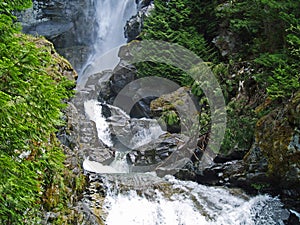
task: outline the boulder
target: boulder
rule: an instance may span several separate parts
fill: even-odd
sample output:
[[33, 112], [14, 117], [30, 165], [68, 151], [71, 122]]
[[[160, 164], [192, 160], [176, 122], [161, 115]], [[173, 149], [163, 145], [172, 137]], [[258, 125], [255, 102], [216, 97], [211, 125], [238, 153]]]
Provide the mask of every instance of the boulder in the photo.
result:
[[164, 176], [167, 174], [174, 174], [177, 172], [189, 162], [192, 154], [193, 154], [194, 148], [192, 141], [186, 136], [182, 134], [167, 134], [169, 133], [158, 136], [160, 137], [138, 148], [133, 150], [127, 154], [127, 159], [131, 166], [131, 171], [136, 172], [150, 172], [154, 171], [160, 176]]
[[136, 74], [136, 70], [134, 66], [130, 65], [124, 65], [121, 63], [114, 69], [112, 77], [110, 79], [110, 87], [112, 94], [111, 98], [112, 97], [115, 97], [126, 85], [135, 80]]
[[190, 95], [190, 89], [185, 87], [181, 87], [175, 91], [168, 94], [163, 95], [160, 97], [152, 101], [150, 107], [152, 117], [160, 118], [166, 123], [167, 127], [167, 131], [174, 133], [178, 133], [187, 130], [191, 127], [191, 124], [195, 124], [195, 116], [193, 113], [196, 109], [198, 104], [196, 102], [194, 96]]

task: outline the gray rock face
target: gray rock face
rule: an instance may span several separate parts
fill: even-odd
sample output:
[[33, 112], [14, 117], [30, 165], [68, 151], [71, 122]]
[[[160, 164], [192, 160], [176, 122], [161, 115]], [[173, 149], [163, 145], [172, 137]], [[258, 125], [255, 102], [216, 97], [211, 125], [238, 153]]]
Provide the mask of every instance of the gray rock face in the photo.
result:
[[137, 150], [133, 150], [127, 155], [129, 160], [133, 166], [145, 166], [160, 163], [167, 158], [181, 146], [187, 143], [187, 139], [188, 138], [183, 135], [175, 134], [166, 134], [161, 136], [157, 139], [146, 145], [142, 146]]
[[[111, 162], [114, 156], [114, 151], [108, 147], [98, 139], [98, 135], [96, 126], [95, 122], [88, 119], [85, 112], [84, 103], [89, 100], [96, 100], [98, 96], [98, 92], [100, 88], [101, 84], [98, 78], [102, 76], [96, 73], [88, 79], [85, 86], [82, 90], [78, 91], [75, 96], [69, 104], [66, 114], [68, 123], [68, 127], [66, 133], [62, 136], [63, 140], [67, 145], [73, 149], [76, 148], [79, 154], [81, 162], [88, 157], [92, 161], [100, 162], [105, 164]], [[105, 73], [111, 73], [108, 71], [101, 74], [105, 76]]]
[[131, 18], [129, 19], [131, 20], [127, 21], [125, 28], [125, 37], [127, 38], [127, 42], [129, 42], [136, 39], [141, 32], [142, 31], [144, 19], [149, 15], [152, 9], [154, 9], [154, 5], [152, 1], [150, 0], [139, 1], [138, 6], [139, 10], [137, 14]]
[[57, 0], [53, 1], [49, 0], [34, 0], [32, 8], [18, 15], [19, 19], [23, 26], [23, 31], [28, 34], [45, 36], [49, 40], [54, 43], [56, 50], [62, 55], [70, 61], [70, 62], [78, 72], [87, 59], [92, 49], [91, 45], [94, 41], [96, 37], [95, 14], [94, 0]]

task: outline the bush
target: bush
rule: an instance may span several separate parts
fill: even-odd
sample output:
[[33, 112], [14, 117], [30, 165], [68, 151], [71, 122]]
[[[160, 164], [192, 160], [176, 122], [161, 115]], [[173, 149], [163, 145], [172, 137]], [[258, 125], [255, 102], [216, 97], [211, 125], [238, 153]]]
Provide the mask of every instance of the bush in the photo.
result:
[[[49, 188], [55, 186], [60, 202], [63, 197], [63, 186], [61, 182], [63, 170], [64, 155], [61, 147], [55, 136], [58, 127], [63, 125], [61, 110], [67, 105], [63, 102], [72, 96], [73, 92], [74, 82], [69, 80], [57, 71], [57, 63], [51, 55], [52, 50], [46, 47], [35, 45], [37, 39], [20, 33], [20, 26], [15, 22], [15, 18], [12, 13], [15, 10], [21, 10], [30, 5], [32, 1], [5, 1], [0, 3], [0, 105], [0, 172], [0, 224], [34, 224], [39, 223], [41, 204], [45, 204]], [[58, 202], [50, 206], [57, 207]]]

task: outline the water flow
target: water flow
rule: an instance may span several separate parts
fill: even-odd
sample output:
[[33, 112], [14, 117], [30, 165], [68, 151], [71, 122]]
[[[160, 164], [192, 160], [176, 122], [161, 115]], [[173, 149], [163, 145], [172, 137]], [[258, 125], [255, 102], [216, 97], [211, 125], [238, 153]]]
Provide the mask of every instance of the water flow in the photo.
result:
[[108, 185], [110, 189], [105, 199], [104, 208], [107, 213], [106, 224], [111, 225], [127, 224], [134, 225], [138, 225], [142, 224], [147, 225], [205, 225], [270, 225], [283, 224], [282, 220], [287, 218], [288, 214], [287, 211], [282, 209], [282, 205], [278, 199], [270, 197], [266, 195], [261, 195], [251, 198], [239, 192], [221, 188], [203, 186], [193, 182], [176, 180], [174, 177], [169, 176], [165, 178], [169, 185], [164, 184], [164, 188], [154, 190], [153, 193], [147, 193], [147, 189], [140, 191], [126, 189], [122, 192], [122, 185], [117, 186], [118, 190], [113, 190], [113, 185]]
[[117, 136], [119, 141], [130, 150], [137, 149], [142, 146], [147, 144], [156, 139], [161, 135], [165, 133], [162, 129], [160, 125], [157, 120], [153, 119], [141, 118], [140, 119], [132, 118], [125, 112], [121, 109], [112, 105], [107, 105], [110, 109], [112, 115], [109, 119], [109, 123], [112, 128], [112, 132]]
[[117, 64], [119, 60], [118, 55], [119, 47], [127, 42], [124, 33], [124, 28], [127, 22], [131, 17], [137, 13], [137, 6], [135, 0], [94, 0], [94, 4], [96, 8], [96, 16], [97, 38], [93, 46], [94, 51], [93, 52], [82, 69], [77, 82], [81, 83], [85, 81], [89, 75], [108, 69], [113, 69]]
[[[89, 120], [94, 121], [96, 125], [98, 138], [109, 147], [116, 147], [115, 158], [109, 166], [96, 162], [91, 161], [87, 158], [83, 164], [84, 169], [91, 172], [102, 173], [129, 173], [130, 169], [126, 159], [126, 154], [133, 149], [137, 149], [143, 145], [145, 145], [158, 138], [161, 134], [165, 133], [156, 120], [143, 118], [139, 119], [133, 119], [121, 109], [111, 105], [107, 104], [106, 105], [110, 110], [111, 115], [108, 119], [103, 116], [101, 103], [96, 100], [89, 100], [84, 103], [85, 112]], [[117, 137], [117, 141], [112, 141], [111, 136], [112, 133]]]
[[95, 122], [97, 129], [98, 138], [105, 144], [110, 147], [114, 144], [112, 142], [111, 140], [111, 136], [108, 123], [106, 121], [105, 117], [103, 117], [102, 112], [102, 107], [100, 103], [96, 100], [88, 100], [90, 101], [86, 101], [84, 104], [85, 111], [89, 119]]
[[[208, 187], [187, 181], [180, 181], [170, 176], [162, 180], [154, 175], [144, 174], [130, 174], [125, 156], [127, 151], [117, 151], [114, 161], [108, 166], [86, 159], [83, 164], [84, 169], [96, 173], [114, 173], [114, 175], [105, 175], [105, 177], [113, 176], [113, 181], [105, 185], [106, 195], [102, 209], [106, 212], [105, 225], [117, 225], [121, 224], [130, 225], [199, 225], [262, 225], [283, 224], [282, 219], [286, 219], [287, 213], [283, 209], [278, 199], [260, 195], [251, 198], [243, 194], [222, 188]], [[136, 9], [135, 0], [94, 0], [97, 8], [98, 34], [98, 39], [94, 47], [95, 51], [84, 71], [87, 76], [99, 69], [99, 59], [106, 52], [126, 41], [123, 35], [123, 28], [127, 19], [134, 15]], [[108, 146], [113, 146], [110, 128], [114, 125], [119, 126], [121, 137], [123, 132], [130, 134], [130, 138], [124, 135], [129, 141], [127, 147], [138, 148], [159, 136], [162, 131], [154, 122], [143, 119], [137, 120], [130, 119], [124, 112], [111, 106], [110, 110], [114, 116], [109, 123], [102, 114], [102, 106], [97, 100], [88, 100], [84, 105], [87, 117], [96, 123], [99, 139]], [[110, 57], [106, 57], [109, 62], [114, 60]], [[126, 175], [115, 174], [120, 172], [127, 173]], [[121, 185], [117, 184], [121, 181], [125, 181]], [[99, 219], [101, 215], [96, 215]]]
[[124, 28], [126, 24], [127, 20], [129, 20], [131, 16], [135, 15], [137, 12], [137, 7], [134, 0], [97, 0], [96, 3], [96, 11], [98, 27], [99, 28], [97, 41], [95, 44], [95, 57], [100, 56], [106, 52], [122, 44], [126, 43], [126, 39], [124, 35]]

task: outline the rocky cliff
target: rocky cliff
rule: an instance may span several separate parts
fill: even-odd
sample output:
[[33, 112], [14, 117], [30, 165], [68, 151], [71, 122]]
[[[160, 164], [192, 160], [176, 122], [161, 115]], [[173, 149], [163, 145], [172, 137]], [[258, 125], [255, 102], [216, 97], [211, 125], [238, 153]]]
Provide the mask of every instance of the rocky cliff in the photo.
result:
[[48, 0], [34, 0], [32, 8], [18, 15], [18, 17], [22, 24], [24, 32], [33, 35], [40, 35], [44, 36], [53, 43], [57, 51], [66, 58], [67, 58], [79, 73], [82, 66], [86, 61], [92, 49], [92, 43], [94, 43], [96, 37], [96, 33], [97, 25], [96, 27], [94, 0], [67, 0], [69, 1], [61, 0], [54, 1]]

